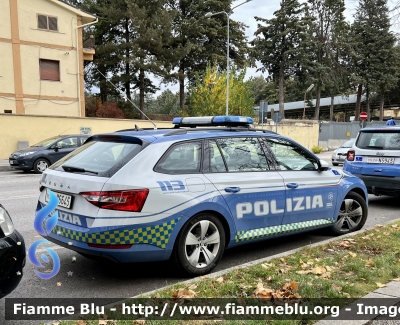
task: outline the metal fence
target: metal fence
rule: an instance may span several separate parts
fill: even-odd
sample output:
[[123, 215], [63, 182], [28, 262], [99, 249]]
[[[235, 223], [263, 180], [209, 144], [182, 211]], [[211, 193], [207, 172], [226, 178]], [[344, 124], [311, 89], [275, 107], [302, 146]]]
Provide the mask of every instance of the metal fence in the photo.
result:
[[[358, 133], [361, 128], [361, 123], [357, 121], [358, 122], [339, 122], [321, 123], [320, 128], [319, 141], [338, 140], [343, 140], [356, 137]], [[372, 121], [370, 122], [366, 122], [366, 127], [377, 126], [381, 126], [386, 125], [386, 121]], [[400, 121], [396, 121], [396, 125], [400, 125]]]

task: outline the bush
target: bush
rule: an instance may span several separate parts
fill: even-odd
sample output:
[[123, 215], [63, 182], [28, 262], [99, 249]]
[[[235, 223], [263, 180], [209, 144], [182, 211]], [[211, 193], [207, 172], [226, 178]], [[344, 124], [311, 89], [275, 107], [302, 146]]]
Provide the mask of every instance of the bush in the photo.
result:
[[314, 154], [318, 154], [322, 152], [324, 149], [323, 147], [319, 146], [313, 146], [315, 147], [311, 147], [313, 148], [311, 149]]

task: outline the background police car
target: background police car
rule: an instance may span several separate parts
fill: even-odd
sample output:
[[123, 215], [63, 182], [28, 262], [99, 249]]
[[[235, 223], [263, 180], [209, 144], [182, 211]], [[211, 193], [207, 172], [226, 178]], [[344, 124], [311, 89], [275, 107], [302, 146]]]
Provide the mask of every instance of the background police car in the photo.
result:
[[[267, 133], [249, 128], [251, 118], [235, 117], [175, 118], [178, 129], [129, 131], [94, 136], [83, 146], [44, 172], [38, 210], [46, 203], [46, 187], [55, 192], [63, 203], [58, 208], [61, 217], [53, 232], [46, 236], [49, 240], [86, 255], [105, 257], [118, 262], [152, 261], [172, 258], [180, 268], [188, 273], [198, 275], [211, 271], [222, 256], [225, 247], [233, 247], [246, 242], [327, 226], [336, 234], [359, 230], [364, 224], [368, 215], [366, 188], [361, 180], [348, 173], [328, 168], [328, 164], [322, 161], [294, 141], [273, 133]], [[225, 127], [196, 129], [182, 126], [214, 126], [229, 125]]]

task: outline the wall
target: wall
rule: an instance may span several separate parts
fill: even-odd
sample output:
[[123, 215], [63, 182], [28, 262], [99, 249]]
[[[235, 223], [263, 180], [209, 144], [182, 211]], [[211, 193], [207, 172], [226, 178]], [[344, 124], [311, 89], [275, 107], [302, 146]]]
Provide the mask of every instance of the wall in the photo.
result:
[[10, 5], [9, 0], [1, 0], [0, 21], [0, 38], [11, 39], [11, 30], [10, 11]]
[[[133, 128], [137, 125], [143, 128], [153, 128], [151, 122], [140, 120], [125, 120], [111, 119], [89, 118], [65, 117], [41, 116], [0, 114], [0, 159], [7, 159], [11, 153], [18, 149], [18, 141], [28, 141], [31, 146], [40, 141], [58, 134], [75, 134], [80, 132], [80, 127], [92, 127], [92, 134], [108, 132], [113, 132], [117, 130]], [[307, 124], [299, 123], [288, 123], [284, 125], [280, 124], [278, 127], [278, 133], [290, 137], [310, 149], [318, 143], [318, 123], [312, 123]], [[155, 121], [158, 128], [170, 128], [174, 126], [169, 122]], [[275, 126], [264, 126], [264, 129], [271, 129], [275, 132]]]
[[[294, 120], [286, 119], [275, 125], [264, 125], [264, 129], [273, 131], [290, 138], [296, 141], [301, 144], [305, 147], [311, 150], [313, 147], [318, 145], [319, 129], [319, 125], [317, 121], [305, 121], [299, 122], [299, 120]], [[260, 124], [257, 128], [263, 128]]]

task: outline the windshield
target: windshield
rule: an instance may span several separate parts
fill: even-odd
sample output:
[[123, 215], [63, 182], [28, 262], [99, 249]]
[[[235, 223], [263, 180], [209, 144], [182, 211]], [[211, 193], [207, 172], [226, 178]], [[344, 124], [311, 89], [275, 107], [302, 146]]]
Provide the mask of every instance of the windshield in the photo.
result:
[[394, 131], [390, 132], [390, 131], [383, 132], [380, 130], [375, 132], [361, 132], [358, 138], [357, 143], [357, 147], [363, 149], [375, 149], [396, 150], [400, 150], [400, 131]]
[[355, 141], [355, 139], [351, 139], [345, 142], [345, 143], [341, 145], [341, 148], [351, 148], [353, 145]]
[[59, 140], [63, 138], [63, 137], [58, 136], [56, 137], [49, 138], [38, 143], [32, 146], [33, 147], [43, 147], [49, 145], [54, 142]]
[[137, 143], [129, 143], [102, 141], [92, 141], [85, 144], [76, 150], [66, 156], [54, 164], [50, 169], [58, 169], [60, 166], [64, 171], [71, 172], [80, 172], [84, 173], [97, 174], [100, 176], [107, 176], [110, 170], [117, 166], [120, 168], [133, 158], [141, 150], [142, 146]]

